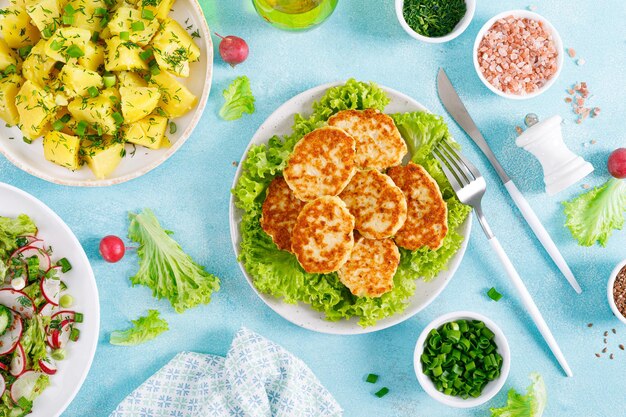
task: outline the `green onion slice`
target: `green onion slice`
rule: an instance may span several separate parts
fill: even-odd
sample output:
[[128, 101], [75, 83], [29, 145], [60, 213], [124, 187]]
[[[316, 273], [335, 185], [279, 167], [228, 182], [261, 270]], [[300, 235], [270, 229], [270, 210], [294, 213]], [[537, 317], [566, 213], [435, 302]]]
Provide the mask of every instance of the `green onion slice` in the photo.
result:
[[493, 300], [497, 302], [498, 301], [502, 298], [502, 294], [499, 293], [495, 288], [496, 287], [493, 287], [488, 290], [487, 295]]

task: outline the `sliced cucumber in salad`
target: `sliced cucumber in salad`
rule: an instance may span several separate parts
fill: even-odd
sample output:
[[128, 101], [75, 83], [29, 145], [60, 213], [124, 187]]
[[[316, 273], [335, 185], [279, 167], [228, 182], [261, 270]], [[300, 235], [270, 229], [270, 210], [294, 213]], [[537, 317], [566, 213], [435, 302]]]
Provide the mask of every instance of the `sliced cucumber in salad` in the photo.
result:
[[52, 256], [52, 249], [40, 238], [28, 235], [16, 237], [15, 247], [6, 251], [9, 255], [0, 259], [0, 397], [0, 416], [22, 416], [30, 413], [35, 399], [49, 384], [49, 378], [56, 374], [58, 370], [57, 362], [66, 358], [66, 349], [79, 339], [80, 331], [76, 326], [84, 321], [82, 314], [64, 307], [71, 306], [73, 298], [68, 293], [68, 287], [62, 279], [64, 273], [73, 269], [70, 262], [66, 257], [55, 261]]

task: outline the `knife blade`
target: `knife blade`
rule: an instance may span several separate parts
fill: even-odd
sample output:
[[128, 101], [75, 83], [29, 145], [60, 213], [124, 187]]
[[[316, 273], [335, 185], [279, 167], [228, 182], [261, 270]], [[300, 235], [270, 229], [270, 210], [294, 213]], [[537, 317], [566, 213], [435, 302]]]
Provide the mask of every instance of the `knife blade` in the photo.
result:
[[496, 171], [502, 182], [526, 221], [554, 262], [576, 292], [580, 294], [582, 290], [571, 270], [554, 242], [527, 201], [507, 174], [482, 135], [453, 86], [443, 68], [440, 68], [437, 77], [437, 88], [440, 99], [448, 112], [456, 122], [483, 152]]

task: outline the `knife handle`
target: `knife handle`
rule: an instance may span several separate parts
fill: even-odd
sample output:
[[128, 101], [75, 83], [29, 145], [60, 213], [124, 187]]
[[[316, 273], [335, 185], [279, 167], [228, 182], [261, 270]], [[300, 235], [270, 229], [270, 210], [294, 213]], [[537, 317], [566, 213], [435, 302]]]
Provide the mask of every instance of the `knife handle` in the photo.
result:
[[564, 258], [561, 254], [556, 245], [544, 227], [532, 208], [511, 179], [503, 185], [510, 195], [526, 221], [554, 262], [576, 292], [580, 294], [582, 290]]

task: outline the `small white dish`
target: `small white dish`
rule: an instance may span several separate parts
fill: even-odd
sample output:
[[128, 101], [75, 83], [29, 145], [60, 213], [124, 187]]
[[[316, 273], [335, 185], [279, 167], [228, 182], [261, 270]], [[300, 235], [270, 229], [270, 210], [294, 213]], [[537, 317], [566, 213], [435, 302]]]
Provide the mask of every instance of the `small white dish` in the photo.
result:
[[78, 239], [60, 217], [42, 202], [24, 191], [4, 183], [0, 182], [0, 216], [16, 217], [20, 214], [27, 214], [37, 225], [39, 237], [55, 250], [55, 256], [67, 257], [73, 268], [62, 276], [74, 300], [71, 310], [84, 314], [84, 320], [80, 325], [80, 339], [75, 343], [70, 343], [65, 349], [67, 353], [65, 360], [58, 362], [58, 372], [50, 377], [50, 385], [34, 402], [33, 409], [29, 417], [59, 417], [77, 394], [83, 383], [91, 366], [98, 342], [100, 319], [100, 308], [98, 291], [94, 274], [87, 257]]
[[[479, 78], [487, 88], [496, 94], [503, 97], [516, 100], [523, 100], [532, 98], [541, 94], [550, 88], [558, 78], [562, 69], [564, 61], [564, 50], [561, 38], [554, 26], [544, 17], [536, 13], [525, 10], [510, 10], [498, 14], [487, 21], [479, 31], [476, 38], [473, 49], [473, 58], [474, 66]], [[542, 22], [547, 30], [552, 36], [556, 48], [558, 52], [557, 61], [557, 71], [542, 87], [533, 93], [525, 94], [509, 94], [502, 91], [493, 86], [484, 76], [479, 66], [477, 52], [480, 43], [486, 33], [497, 20], [504, 18], [510, 16], [518, 18], [527, 18]]]
[[613, 270], [608, 281], [607, 290], [607, 296], [609, 305], [611, 309], [614, 314], [622, 323], [626, 324], [626, 318], [618, 309], [615, 302], [613, 295], [613, 289], [616, 278], [618, 274], [626, 265], [626, 259], [617, 265]]
[[4, 122], [0, 123], [0, 151], [13, 165], [30, 174], [50, 182], [62, 185], [84, 187], [108, 186], [122, 183], [141, 176], [158, 167], [176, 152], [192, 134], [203, 113], [210, 90], [213, 64], [213, 46], [210, 32], [201, 8], [197, 0], [178, 0], [169, 15], [185, 27], [193, 27], [188, 31], [197, 30], [200, 37], [195, 40], [201, 51], [200, 61], [190, 64], [190, 77], [180, 80], [199, 100], [194, 109], [183, 116], [172, 120], [179, 127], [174, 134], [166, 134], [172, 144], [169, 148], [151, 150], [138, 146], [135, 153], [132, 144], [125, 145], [127, 154], [109, 178], [98, 179], [85, 164], [76, 171], [72, 171], [51, 162], [44, 157], [42, 142], [38, 139], [29, 144], [23, 142], [20, 130], [16, 127], [7, 127]]
[[469, 25], [474, 16], [476, 5], [476, 0], [465, 0], [467, 10], [464, 16], [450, 33], [441, 37], [429, 37], [421, 35], [413, 30], [407, 23], [404, 17], [403, 12], [404, 0], [395, 0], [395, 4], [396, 16], [403, 29], [413, 38], [428, 43], [445, 43], [461, 35]]
[[[485, 403], [496, 395], [502, 388], [508, 376], [510, 369], [510, 349], [506, 338], [503, 332], [493, 321], [482, 315], [474, 312], [466, 311], [458, 311], [445, 314], [435, 319], [424, 328], [417, 341], [414, 353], [414, 368], [418, 381], [427, 394], [437, 401], [445, 405], [456, 408], [469, 408], [478, 406]], [[428, 334], [433, 329], [437, 329], [448, 322], [462, 319], [469, 320], [481, 320], [495, 335], [495, 342], [497, 346], [497, 352], [501, 355], [503, 360], [500, 377], [486, 385], [480, 396], [476, 398], [463, 399], [459, 397], [451, 396], [438, 391], [430, 378], [423, 373], [422, 368], [421, 357]]]
[[[364, 328], [358, 325], [358, 319], [354, 317], [348, 320], [330, 321], [326, 319], [324, 313], [314, 310], [310, 305], [303, 303], [292, 304], [270, 295], [260, 292], [254, 284], [254, 279], [246, 270], [242, 263], [239, 263], [240, 269], [251, 287], [270, 308], [287, 320], [301, 327], [321, 333], [346, 335], [370, 333], [396, 325], [410, 318], [429, 305], [440, 295], [454, 275], [463, 257], [470, 238], [472, 216], [468, 216], [466, 220], [457, 230], [464, 238], [459, 249], [450, 260], [446, 269], [441, 271], [436, 277], [427, 282], [419, 278], [415, 280], [416, 289], [413, 295], [406, 300], [407, 306], [405, 310], [394, 315], [380, 320], [375, 325]], [[323, 96], [329, 88], [345, 83], [335, 82], [312, 88], [297, 95], [284, 103], [267, 118], [254, 135], [239, 161], [244, 161], [251, 147], [266, 143], [270, 137], [292, 134], [294, 114], [310, 115], [312, 108], [312, 104]], [[401, 92], [379, 85], [391, 100], [384, 113], [393, 113], [417, 111], [428, 111], [423, 105]], [[234, 196], [231, 192], [229, 209], [231, 240], [234, 252], [239, 257], [242, 237], [240, 227], [243, 212], [235, 206]], [[236, 186], [243, 171], [243, 164], [240, 163], [233, 181], [232, 188]]]

